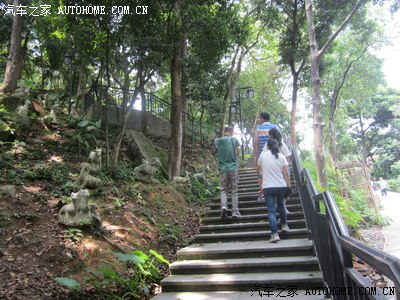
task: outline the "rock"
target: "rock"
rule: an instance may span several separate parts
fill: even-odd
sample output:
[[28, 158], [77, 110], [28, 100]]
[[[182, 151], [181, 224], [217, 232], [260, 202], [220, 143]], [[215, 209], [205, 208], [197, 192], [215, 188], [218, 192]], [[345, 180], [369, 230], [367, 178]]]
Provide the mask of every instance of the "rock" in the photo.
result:
[[[135, 155], [139, 154], [144, 160], [149, 161], [154, 157], [159, 159], [162, 165], [162, 172], [164, 173], [167, 166], [167, 155], [164, 150], [159, 148], [155, 147], [151, 140], [146, 137], [143, 133], [133, 130], [126, 130], [125, 137], [130, 150], [135, 153]], [[138, 160], [140, 162], [140, 156]]]

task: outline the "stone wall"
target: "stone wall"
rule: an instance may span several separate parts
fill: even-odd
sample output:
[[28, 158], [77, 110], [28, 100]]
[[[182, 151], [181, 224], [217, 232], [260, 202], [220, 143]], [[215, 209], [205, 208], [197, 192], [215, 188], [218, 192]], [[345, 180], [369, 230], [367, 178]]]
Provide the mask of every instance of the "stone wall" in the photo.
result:
[[[147, 134], [153, 135], [157, 136], [170, 137], [171, 133], [171, 126], [169, 122], [146, 112], [145, 115], [147, 119], [146, 130]], [[108, 123], [111, 125], [122, 125], [123, 117], [122, 107], [109, 106], [107, 109]], [[127, 125], [127, 129], [132, 129], [137, 131], [141, 131], [142, 112], [137, 110], [133, 110], [131, 114]], [[103, 110], [104, 108], [96, 104], [90, 107], [84, 116], [84, 118], [93, 120], [97, 120], [101, 117], [102, 122], [106, 121], [105, 120]]]

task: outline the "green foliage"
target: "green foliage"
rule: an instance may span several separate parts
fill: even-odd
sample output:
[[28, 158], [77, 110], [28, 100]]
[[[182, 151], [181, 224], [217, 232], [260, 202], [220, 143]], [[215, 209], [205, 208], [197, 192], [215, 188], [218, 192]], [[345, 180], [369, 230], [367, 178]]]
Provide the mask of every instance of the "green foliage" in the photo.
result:
[[183, 231], [182, 227], [177, 224], [164, 223], [158, 225], [160, 232], [166, 241], [173, 245], [179, 243], [183, 235]]
[[387, 181], [389, 186], [389, 190], [391, 191], [400, 193], [400, 177], [396, 178], [398, 179], [388, 179]]
[[13, 120], [13, 114], [8, 111], [4, 105], [0, 103], [0, 140], [2, 140], [2, 136], [6, 139], [10, 133], [14, 132], [15, 128], [15, 125], [12, 120]]
[[114, 175], [115, 180], [126, 182], [135, 182], [134, 168], [133, 168], [132, 164], [130, 164], [123, 162], [119, 162]]
[[117, 252], [115, 255], [122, 264], [123, 271], [120, 271], [121, 266], [110, 263], [107, 264], [111, 267], [101, 267], [97, 270], [87, 269], [87, 272], [93, 277], [88, 281], [94, 285], [99, 292], [106, 298], [118, 295], [119, 299], [143, 299], [144, 296], [148, 296], [150, 291], [149, 287], [151, 283], [158, 281], [161, 277], [158, 265], [159, 263], [169, 265], [169, 263], [164, 257], [153, 250], [150, 250], [148, 255], [139, 250], [135, 250], [134, 252], [126, 253]]
[[73, 279], [62, 277], [57, 277], [53, 279], [57, 282], [57, 283], [66, 287], [73, 290], [77, 290], [77, 291], [81, 290], [81, 286], [79, 282]]
[[115, 198], [114, 201], [114, 207], [117, 209], [122, 209], [124, 206], [124, 199], [120, 198]]
[[64, 238], [69, 240], [72, 242], [79, 242], [84, 236], [82, 230], [77, 228], [70, 228], [66, 230], [63, 233]]
[[189, 190], [182, 190], [183, 193], [187, 196], [190, 201], [207, 201], [211, 198], [216, 195], [218, 191], [217, 190], [219, 186], [219, 179], [215, 176], [208, 176], [206, 182], [202, 182], [197, 179], [196, 177], [190, 176], [191, 189]]
[[[328, 189], [333, 195], [336, 203], [340, 211], [344, 221], [347, 225], [355, 229], [357, 228], [362, 220], [362, 212], [359, 211], [352, 207], [352, 200], [345, 199], [341, 196], [340, 189], [340, 184], [337, 179], [334, 170], [327, 165], [328, 183]], [[302, 161], [302, 165], [309, 171], [313, 179], [316, 186], [317, 190], [322, 191], [323, 189], [318, 185], [317, 176], [317, 172], [316, 165], [314, 160], [309, 160], [305, 161]], [[366, 198], [363, 198], [363, 201], [366, 202]]]
[[42, 159], [47, 156], [46, 150], [39, 147], [32, 149], [22, 141], [16, 140], [13, 142], [6, 142], [2, 147], [4, 151], [0, 152], [0, 168], [3, 172], [5, 179], [16, 184], [21, 184], [28, 179], [33, 181], [38, 180], [43, 180], [52, 182], [58, 185], [64, 183], [68, 177], [69, 169], [68, 165], [61, 163], [50, 162], [48, 163], [39, 163], [33, 166], [30, 162], [38, 157]]
[[100, 121], [96, 122], [93, 122], [89, 120], [82, 120], [70, 119], [69, 123], [70, 127], [76, 128], [68, 140], [67, 149], [71, 152], [76, 153], [77, 151], [79, 156], [84, 155], [88, 155], [90, 151], [94, 149], [97, 143], [96, 134], [101, 125]]
[[56, 163], [50, 162], [52, 163], [39, 163], [35, 165], [30, 169], [26, 171], [26, 178], [33, 181], [45, 181], [52, 182], [56, 184], [62, 184], [62, 183], [66, 184], [66, 180], [68, 180], [68, 176], [70, 171], [69, 165], [62, 163]]
[[[169, 261], [154, 250], [150, 250], [148, 255], [139, 250], [130, 253], [125, 253], [117, 252], [115, 255], [121, 264], [106, 262], [108, 266], [102, 266], [97, 269], [86, 269], [86, 271], [91, 277], [87, 281], [95, 287], [103, 299], [135, 299], [139, 300], [150, 295], [150, 284], [157, 281], [161, 278], [159, 267], [160, 264], [164, 264], [169, 265]], [[58, 283], [72, 290], [80, 291], [81, 287], [80, 283], [73, 279], [62, 277], [57, 277], [53, 279]]]

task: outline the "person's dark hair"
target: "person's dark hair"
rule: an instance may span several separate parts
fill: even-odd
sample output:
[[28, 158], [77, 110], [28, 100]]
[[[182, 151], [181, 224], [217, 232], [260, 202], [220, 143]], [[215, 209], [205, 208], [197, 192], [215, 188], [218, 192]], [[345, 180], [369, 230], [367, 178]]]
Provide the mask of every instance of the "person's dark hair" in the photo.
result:
[[266, 112], [260, 112], [259, 115], [263, 120], [268, 121], [270, 120], [270, 115]]
[[275, 128], [270, 129], [268, 133], [268, 136], [276, 140], [277, 140], [278, 144], [278, 146], [279, 148], [282, 144], [282, 137], [281, 133], [278, 129], [278, 128], [275, 127]]
[[278, 141], [272, 138], [269, 138], [267, 141], [267, 147], [275, 157], [276, 159], [280, 156], [279, 155]]
[[227, 126], [224, 128], [224, 132], [234, 132], [234, 128], [231, 126]]

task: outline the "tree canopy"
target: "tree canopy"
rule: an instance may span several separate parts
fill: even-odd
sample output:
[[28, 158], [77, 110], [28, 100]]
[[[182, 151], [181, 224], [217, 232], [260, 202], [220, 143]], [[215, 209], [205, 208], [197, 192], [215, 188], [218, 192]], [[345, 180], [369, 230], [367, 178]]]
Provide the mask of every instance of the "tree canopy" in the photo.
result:
[[[123, 1], [88, 0], [72, 5], [76, 7], [99, 7], [98, 13], [68, 13], [71, 2], [50, 0], [46, 3], [49, 12], [34, 16], [32, 8], [36, 6], [39, 12], [44, 12], [44, 3], [32, 1], [23, 4], [31, 7], [19, 22], [20, 13], [15, 9], [18, 1], [4, 3], [0, 21], [0, 79], [3, 83], [5, 93], [14, 92], [19, 88], [28, 88], [36, 95], [53, 94], [49, 105], [82, 114], [87, 96], [94, 86], [122, 89], [122, 97], [114, 104], [121, 105], [128, 117], [133, 107], [134, 101], [146, 92], [156, 94], [172, 105], [171, 125], [173, 129], [170, 162], [170, 176], [180, 175], [180, 151], [185, 133], [183, 111], [214, 128], [215, 132], [230, 121], [242, 126], [248, 148], [257, 115], [261, 110], [270, 112], [275, 123], [280, 124], [284, 132], [296, 139], [296, 105], [299, 92], [311, 99], [313, 57], [310, 48], [309, 32], [307, 26], [306, 1], [214, 1], [210, 0], [132, 1], [128, 5]], [[321, 90], [320, 133], [323, 141], [330, 137], [328, 147], [322, 142], [315, 153], [325, 153], [339, 160], [359, 155], [376, 163], [376, 172], [387, 177], [399, 176], [398, 156], [393, 149], [397, 144], [395, 136], [398, 112], [393, 109], [397, 91], [385, 89], [382, 71], [382, 63], [373, 53], [387, 42], [383, 25], [368, 12], [374, 7], [361, 1], [337, 1], [325, 0], [313, 3], [312, 9], [315, 34], [315, 45], [320, 46], [314, 71], [319, 71]], [[119, 139], [111, 139], [111, 147], [115, 151], [114, 163], [118, 162], [118, 154], [124, 132], [122, 129]], [[232, 111], [232, 104], [239, 100], [241, 105], [242, 125], [238, 119], [238, 111]], [[394, 1], [390, 7], [393, 14], [397, 12], [399, 1]], [[105, 97], [101, 104], [112, 104]], [[247, 87], [255, 92], [250, 98]], [[382, 5], [386, 1], [375, 1], [375, 5]]]

